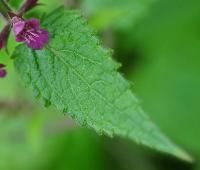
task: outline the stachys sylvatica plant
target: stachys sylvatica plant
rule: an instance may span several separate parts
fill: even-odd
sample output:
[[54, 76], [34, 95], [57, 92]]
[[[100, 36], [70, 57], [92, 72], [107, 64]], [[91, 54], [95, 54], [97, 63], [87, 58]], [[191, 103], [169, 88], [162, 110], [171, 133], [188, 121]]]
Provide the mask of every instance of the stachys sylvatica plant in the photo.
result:
[[[26, 0], [26, 1], [19, 10], [17, 14], [12, 13], [12, 9], [9, 6], [6, 1], [1, 0], [0, 4], [2, 9], [1, 13], [6, 20], [8, 24], [5, 26], [0, 35], [0, 49], [5, 48], [6, 48], [7, 45], [8, 35], [9, 37], [10, 27], [13, 31], [17, 42], [24, 42], [27, 44], [28, 48], [31, 48], [35, 50], [39, 50], [43, 49], [46, 44], [48, 43], [49, 39], [49, 35], [48, 31], [40, 28], [40, 24], [39, 20], [35, 19], [35, 18], [27, 20], [23, 19], [23, 15], [28, 11], [39, 4], [37, 0]], [[6, 76], [5, 65], [1, 64], [0, 77], [4, 77]]]
[[[171, 142], [151, 121], [141, 108], [138, 101], [132, 92], [129, 83], [117, 70], [120, 65], [111, 58], [111, 51], [102, 47], [99, 41], [85, 20], [78, 12], [66, 10], [62, 7], [45, 16], [41, 24], [38, 18], [24, 18], [24, 14], [39, 4], [38, 0], [26, 0], [17, 12], [13, 12], [8, 1], [0, 0], [0, 6], [1, 14], [7, 22], [0, 35], [0, 49], [7, 48], [7, 42], [9, 34], [12, 31], [19, 45], [15, 50], [12, 56], [16, 70], [20, 75], [26, 86], [32, 89], [36, 98], [41, 99], [45, 106], [54, 105], [63, 113], [66, 113], [76, 120], [80, 125], [92, 128], [100, 134], [105, 134], [109, 136], [117, 135], [122, 137], [131, 139], [138, 143], [175, 156], [188, 161], [192, 161], [191, 157], [176, 145]], [[4, 64], [0, 64], [0, 78], [6, 77], [6, 68]]]

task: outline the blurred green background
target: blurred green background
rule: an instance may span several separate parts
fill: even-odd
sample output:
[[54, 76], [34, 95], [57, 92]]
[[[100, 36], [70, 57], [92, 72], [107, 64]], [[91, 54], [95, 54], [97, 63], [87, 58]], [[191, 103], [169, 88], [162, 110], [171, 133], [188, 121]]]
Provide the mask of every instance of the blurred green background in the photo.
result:
[[[121, 71], [127, 79], [133, 82], [132, 88], [134, 92], [140, 100], [144, 109], [150, 116], [153, 121], [175, 142], [191, 154], [196, 160], [194, 164], [189, 164], [141, 146], [136, 146], [133, 142], [117, 138], [111, 139], [104, 136], [99, 136], [95, 132], [80, 127], [67, 116], [59, 113], [53, 108], [41, 108], [40, 104], [31, 97], [31, 93], [21, 85], [19, 78], [13, 68], [12, 61], [5, 52], [0, 51], [0, 63], [7, 64], [8, 76], [4, 79], [0, 79], [0, 170], [96, 170], [200, 170], [200, 110], [199, 106], [200, 94], [200, 0], [195, 0], [85, 0], [40, 0], [40, 2], [46, 4], [35, 9], [26, 16], [31, 16], [42, 17], [43, 13], [47, 13], [57, 6], [63, 4], [70, 9], [80, 9], [81, 13], [87, 18], [89, 23], [96, 31], [104, 46], [110, 48], [114, 49], [114, 58], [122, 63]], [[16, 44], [12, 35], [9, 41], [9, 51], [12, 52]], [[18, 0], [10, 0], [10, 2], [16, 10], [22, 1]], [[0, 25], [2, 29], [3, 21], [1, 21]]]

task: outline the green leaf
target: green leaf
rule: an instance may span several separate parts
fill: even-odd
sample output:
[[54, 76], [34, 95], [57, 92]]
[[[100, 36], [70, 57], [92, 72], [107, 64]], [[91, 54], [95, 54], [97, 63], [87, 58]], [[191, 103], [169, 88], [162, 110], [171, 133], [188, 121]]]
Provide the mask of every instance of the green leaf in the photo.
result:
[[24, 44], [17, 47], [13, 55], [15, 58], [15, 67], [21, 75], [26, 85], [31, 87], [37, 97], [42, 99], [46, 106], [53, 104], [63, 113], [67, 113], [82, 125], [95, 129], [99, 134], [106, 134], [110, 136], [116, 135], [134, 140], [136, 142], [178, 157], [182, 159], [190, 161], [191, 159], [187, 154], [167, 139], [150, 120], [140, 107], [138, 101], [131, 91], [129, 83], [117, 72], [118, 64], [111, 59], [111, 52], [101, 47], [98, 39], [94, 36], [92, 31], [87, 25], [84, 19], [74, 11], [65, 11], [60, 9], [48, 16], [42, 26], [49, 29], [51, 40], [48, 46], [44, 49], [40, 51], [36, 51], [29, 49]]

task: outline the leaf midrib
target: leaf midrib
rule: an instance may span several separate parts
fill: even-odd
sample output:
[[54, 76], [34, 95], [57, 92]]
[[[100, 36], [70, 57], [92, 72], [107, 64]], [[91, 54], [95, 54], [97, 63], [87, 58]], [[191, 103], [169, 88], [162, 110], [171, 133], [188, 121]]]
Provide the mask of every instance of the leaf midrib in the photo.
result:
[[[118, 108], [116, 104], [116, 106], [114, 105], [113, 104], [113, 103], [108, 100], [99, 92], [95, 89], [91, 87], [91, 86], [81, 74], [69, 63], [68, 63], [65, 61], [64, 60], [61, 56], [61, 55], [58, 54], [59, 51], [56, 50], [49, 46], [46, 48], [49, 49], [50, 53], [51, 52], [56, 56], [57, 56], [60, 61], [66, 65], [66, 67], [71, 68], [74, 74], [80, 78], [81, 81], [82, 79], [83, 83], [85, 83], [88, 89], [93, 91], [100, 97], [101, 97], [102, 100], [103, 98], [104, 103], [109, 105], [110, 108], [115, 110], [117, 113], [121, 114], [125, 111], [123, 110], [122, 112], [121, 108]], [[128, 88], [124, 91], [122, 91], [124, 92], [120, 94], [119, 97], [123, 95], [125, 92], [129, 90], [129, 88]], [[117, 98], [117, 96], [113, 102], [115, 102]], [[141, 112], [138, 113], [141, 115]], [[133, 105], [130, 106], [133, 107]], [[127, 108], [129, 108], [128, 105]], [[138, 108], [138, 105], [137, 106]]]

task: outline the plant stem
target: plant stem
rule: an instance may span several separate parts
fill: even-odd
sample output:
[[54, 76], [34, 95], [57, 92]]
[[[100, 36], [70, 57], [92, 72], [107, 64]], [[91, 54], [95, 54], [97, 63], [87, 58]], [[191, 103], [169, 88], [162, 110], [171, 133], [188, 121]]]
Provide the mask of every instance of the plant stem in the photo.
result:
[[11, 9], [8, 5], [4, 0], [0, 0], [0, 12], [7, 20], [8, 18], [8, 11], [11, 11]]

